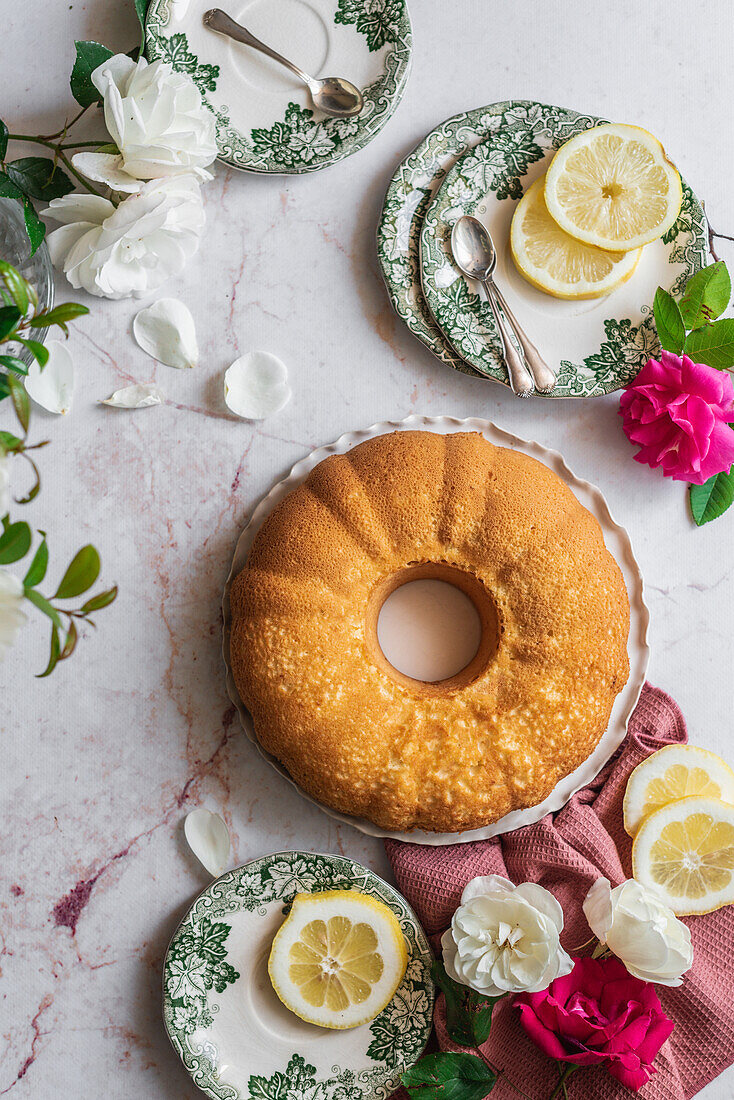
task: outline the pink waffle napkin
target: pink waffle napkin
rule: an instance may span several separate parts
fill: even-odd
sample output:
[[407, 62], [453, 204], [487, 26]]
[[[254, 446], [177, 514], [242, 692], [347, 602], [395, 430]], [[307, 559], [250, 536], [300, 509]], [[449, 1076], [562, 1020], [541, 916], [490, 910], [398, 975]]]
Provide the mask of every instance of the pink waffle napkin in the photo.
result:
[[[440, 935], [449, 924], [465, 884], [475, 876], [497, 873], [517, 882], [534, 881], [552, 891], [564, 909], [565, 923], [562, 944], [570, 954], [591, 936], [581, 905], [590, 885], [602, 874], [615, 885], [631, 875], [631, 842], [622, 825], [622, 802], [628, 776], [635, 766], [663, 745], [687, 741], [686, 725], [677, 704], [666, 694], [646, 683], [623, 745], [595, 781], [577, 793], [561, 811], [527, 827], [487, 841], [436, 847], [385, 841], [398, 886], [415, 909], [438, 954]], [[709, 915], [687, 919], [694, 943], [694, 964], [679, 988], [656, 987], [665, 1011], [676, 1028], [655, 1061], [658, 1072], [637, 1094], [645, 1100], [687, 1100], [734, 1062], [734, 905]], [[547, 1100], [559, 1075], [555, 1063], [540, 1053], [523, 1031], [509, 997], [496, 1007], [490, 1038], [484, 1049], [493, 1062], [506, 1070], [508, 1078], [532, 1098]], [[569, 1082], [570, 1100], [620, 1100], [634, 1095], [600, 1068], [582, 1068]], [[436, 1030], [440, 1047], [454, 1049], [446, 1034], [442, 996], [436, 1008]], [[491, 1094], [492, 1100], [517, 1100], [518, 1094], [501, 1080]]]

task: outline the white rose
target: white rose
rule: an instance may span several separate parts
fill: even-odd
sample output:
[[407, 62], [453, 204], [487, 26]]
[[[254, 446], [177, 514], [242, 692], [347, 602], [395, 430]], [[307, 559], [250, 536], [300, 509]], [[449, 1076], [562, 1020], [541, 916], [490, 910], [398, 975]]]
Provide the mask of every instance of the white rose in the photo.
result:
[[451, 978], [489, 997], [498, 997], [507, 992], [536, 992], [546, 989], [553, 980], [570, 972], [574, 962], [560, 946], [559, 935], [563, 927], [563, 911], [553, 895], [537, 884], [527, 883], [516, 886], [498, 875], [474, 878], [464, 890], [459, 908], [455, 912], [450, 929], [442, 937], [443, 958], [446, 971]]
[[0, 519], [8, 513], [10, 506], [10, 461], [6, 453], [0, 448]]
[[214, 116], [204, 105], [201, 94], [188, 74], [173, 71], [170, 64], [159, 60], [150, 64], [142, 57], [136, 63], [124, 54], [118, 54], [103, 62], [91, 75], [92, 82], [103, 97], [106, 126], [120, 154], [80, 153], [73, 158], [74, 166], [90, 179], [107, 184], [114, 190], [134, 192], [139, 189], [139, 181], [169, 176], [186, 171], [200, 174], [200, 178], [211, 178], [203, 169], [217, 157]]
[[599, 878], [590, 889], [583, 904], [583, 911], [592, 930], [599, 940], [623, 962], [630, 974], [644, 981], [670, 986], [681, 985], [681, 976], [692, 966], [693, 954], [690, 931], [675, 915], [653, 888], [643, 886], [632, 878], [613, 889], [606, 878]]
[[0, 568], [0, 659], [2, 659], [9, 648], [13, 645], [17, 632], [26, 620], [26, 615], [20, 610], [24, 597], [22, 584], [17, 577], [6, 570]]
[[168, 278], [181, 272], [189, 258], [197, 251], [205, 223], [204, 211], [198, 180], [190, 174], [147, 182], [139, 192], [124, 199], [117, 207], [109, 200], [94, 195], [72, 194], [53, 200], [45, 212], [63, 225], [49, 234], [47, 240], [53, 264], [64, 271], [73, 287], [86, 290], [93, 295], [116, 299], [133, 296], [140, 297], [158, 289]]

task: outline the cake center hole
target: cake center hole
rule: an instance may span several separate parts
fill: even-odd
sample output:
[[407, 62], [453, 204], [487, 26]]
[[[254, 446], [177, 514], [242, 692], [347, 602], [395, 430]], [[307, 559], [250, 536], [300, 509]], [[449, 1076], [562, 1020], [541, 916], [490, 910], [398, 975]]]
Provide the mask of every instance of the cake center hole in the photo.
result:
[[390, 594], [381, 607], [377, 622], [377, 638], [384, 657], [398, 671], [415, 680], [431, 683], [451, 678], [465, 668], [477, 654], [482, 637], [482, 624], [475, 605], [467, 595], [453, 584], [434, 579], [420, 579], [403, 584]]

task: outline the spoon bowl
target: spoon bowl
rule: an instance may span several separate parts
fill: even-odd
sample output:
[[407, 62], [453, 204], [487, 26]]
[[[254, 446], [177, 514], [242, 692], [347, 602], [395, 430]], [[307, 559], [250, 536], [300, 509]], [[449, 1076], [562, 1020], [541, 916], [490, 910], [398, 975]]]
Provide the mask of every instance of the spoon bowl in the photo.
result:
[[459, 218], [453, 227], [451, 238], [453, 256], [462, 272], [470, 278], [482, 282], [491, 276], [496, 266], [497, 256], [493, 242], [488, 230], [478, 219], [466, 215]]

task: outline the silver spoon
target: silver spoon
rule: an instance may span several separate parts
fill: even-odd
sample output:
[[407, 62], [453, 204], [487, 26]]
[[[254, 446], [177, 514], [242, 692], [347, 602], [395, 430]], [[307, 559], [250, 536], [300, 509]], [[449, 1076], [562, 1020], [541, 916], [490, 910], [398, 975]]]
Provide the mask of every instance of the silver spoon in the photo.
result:
[[[528, 396], [535, 387], [540, 393], [549, 393], [555, 388], [557, 377], [555, 371], [547, 364], [518, 322], [492, 277], [496, 262], [496, 250], [488, 230], [478, 219], [464, 215], [454, 224], [451, 241], [454, 258], [462, 271], [471, 278], [484, 284], [502, 340], [510, 384], [515, 394], [519, 396]], [[505, 325], [500, 308], [507, 319], [524, 353], [524, 358], [519, 354]]]
[[203, 17], [204, 24], [213, 30], [243, 44], [248, 45], [288, 68], [308, 86], [314, 106], [328, 116], [339, 118], [353, 117], [360, 113], [364, 105], [362, 93], [350, 82], [343, 78], [333, 77], [317, 79], [307, 74], [297, 66], [259, 40], [219, 8], [206, 11]]

